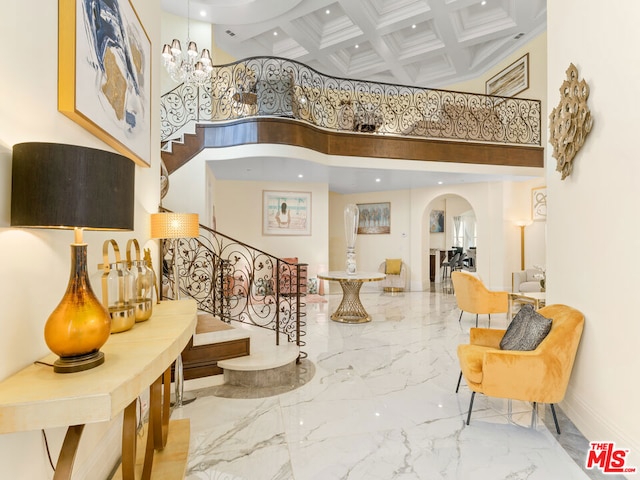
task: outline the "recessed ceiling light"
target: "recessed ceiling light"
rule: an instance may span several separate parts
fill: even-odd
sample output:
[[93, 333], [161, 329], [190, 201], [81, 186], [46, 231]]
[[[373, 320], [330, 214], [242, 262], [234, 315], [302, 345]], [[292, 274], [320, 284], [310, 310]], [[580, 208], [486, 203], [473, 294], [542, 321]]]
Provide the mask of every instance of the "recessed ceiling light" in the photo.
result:
[[376, 178], [375, 180], [377, 183], [381, 182], [381, 179], [380, 178]]
[[325, 12], [327, 15], [330, 14], [330, 10], [328, 8]]
[[207, 14], [205, 10], [201, 10], [200, 12], [200, 16], [202, 17], [206, 17]]
[[359, 48], [359, 44], [357, 44], [353, 47], [357, 49]]
[[302, 174], [298, 174], [298, 178], [303, 178], [304, 175]]
[[277, 36], [278, 34], [277, 30], [276, 32], [275, 30], [273, 33], [274, 36]]
[[410, 27], [413, 29], [417, 28], [416, 27], [416, 24], [414, 24]]
[[443, 183], [443, 181], [438, 181], [437, 183], [438, 185], [442, 185]]
[[485, 6], [487, 2], [485, 1], [487, 0], [483, 0], [482, 2], [481, 0], [481, 5], [484, 6]]

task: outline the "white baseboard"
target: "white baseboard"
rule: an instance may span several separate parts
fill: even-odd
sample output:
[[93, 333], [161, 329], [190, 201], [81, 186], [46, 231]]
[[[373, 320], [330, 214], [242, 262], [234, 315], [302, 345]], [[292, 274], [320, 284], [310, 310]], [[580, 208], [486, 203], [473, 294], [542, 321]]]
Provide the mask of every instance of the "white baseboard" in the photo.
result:
[[[629, 461], [630, 465], [640, 469], [640, 438], [632, 438], [631, 434], [622, 430], [618, 425], [614, 425], [586, 403], [574, 392], [568, 391], [564, 399], [560, 405], [565, 413], [588, 441], [593, 442], [615, 442], [617, 448], [629, 449]], [[587, 453], [585, 452], [585, 460]]]

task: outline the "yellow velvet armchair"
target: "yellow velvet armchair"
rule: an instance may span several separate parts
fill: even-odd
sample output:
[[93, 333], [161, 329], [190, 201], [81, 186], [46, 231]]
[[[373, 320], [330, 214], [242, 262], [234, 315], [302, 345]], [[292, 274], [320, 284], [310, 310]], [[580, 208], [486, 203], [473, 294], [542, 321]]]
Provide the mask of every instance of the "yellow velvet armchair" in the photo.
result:
[[584, 317], [582, 313], [571, 307], [559, 304], [539, 308], [538, 313], [547, 318], [552, 319], [551, 330], [534, 351], [500, 350], [500, 341], [507, 330], [474, 328], [470, 332], [470, 344], [460, 344], [457, 350], [461, 371], [456, 393], [459, 389], [460, 381], [463, 376], [472, 393], [466, 424], [469, 424], [475, 393], [482, 393], [488, 396], [534, 402], [534, 409], [536, 403], [550, 403], [557, 432], [560, 434], [554, 404], [563, 400], [567, 388], [584, 325]]
[[489, 314], [489, 327], [492, 313], [507, 313], [508, 309], [508, 293], [505, 291], [490, 291], [477, 276], [467, 273], [466, 272], [452, 272], [451, 277], [458, 307], [461, 310], [459, 320], [460, 323], [463, 312], [476, 313], [476, 327], [478, 327], [478, 314]]

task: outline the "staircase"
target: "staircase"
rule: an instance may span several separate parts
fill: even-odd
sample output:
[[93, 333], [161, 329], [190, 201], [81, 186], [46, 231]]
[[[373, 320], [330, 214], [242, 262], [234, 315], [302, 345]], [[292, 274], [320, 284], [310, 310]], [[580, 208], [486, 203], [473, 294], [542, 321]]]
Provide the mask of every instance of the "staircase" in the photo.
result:
[[218, 362], [218, 366], [224, 371], [224, 385], [236, 387], [269, 388], [282, 386], [291, 384], [292, 379], [296, 374], [296, 366], [300, 353], [298, 346], [290, 342], [279, 345], [274, 345], [270, 334], [260, 329], [244, 325], [240, 325], [237, 329], [245, 332], [250, 335], [251, 345], [251, 355], [232, 358]]
[[169, 175], [185, 164], [204, 149], [205, 142], [204, 128], [202, 124], [195, 124], [195, 133], [184, 133], [177, 139], [169, 140], [163, 143], [161, 147], [161, 157], [167, 169]]
[[196, 332], [182, 353], [184, 378], [188, 380], [224, 373], [218, 362], [230, 359], [250, 355], [250, 337], [248, 333], [234, 327], [209, 314], [200, 313], [198, 317]]
[[300, 355], [299, 347], [292, 343], [274, 346], [271, 334], [254, 327], [243, 325], [232, 326], [209, 314], [200, 313], [198, 317], [196, 332], [182, 354], [184, 379], [189, 380], [223, 374], [225, 385], [243, 387], [268, 388], [289, 385], [296, 372], [295, 367]]
[[200, 224], [200, 236], [196, 238], [180, 238], [176, 242], [162, 241], [163, 266], [175, 262], [176, 268], [163, 268], [162, 289], [165, 298], [174, 298], [172, 272], [178, 273], [178, 284], [182, 298], [191, 297], [197, 301], [199, 314], [195, 333], [182, 354], [184, 380], [193, 380], [224, 374], [225, 385], [249, 387], [274, 387], [291, 384], [291, 376], [296, 373], [296, 364], [307, 355], [302, 351], [306, 311], [304, 300], [306, 293], [306, 264], [299, 264], [296, 259], [281, 259], [242, 243]]

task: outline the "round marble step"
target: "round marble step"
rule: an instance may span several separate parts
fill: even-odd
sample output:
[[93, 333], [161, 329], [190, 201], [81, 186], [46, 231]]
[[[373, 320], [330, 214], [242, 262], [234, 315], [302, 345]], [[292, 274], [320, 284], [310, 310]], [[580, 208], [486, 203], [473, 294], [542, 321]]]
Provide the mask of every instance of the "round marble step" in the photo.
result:
[[219, 361], [217, 366], [223, 369], [225, 384], [231, 386], [256, 387], [274, 387], [290, 384], [293, 378], [297, 376], [296, 363], [299, 356], [299, 346], [289, 342], [279, 345], [275, 345], [275, 338], [271, 332], [267, 335], [261, 332], [251, 331], [250, 342], [250, 355], [226, 360]]

